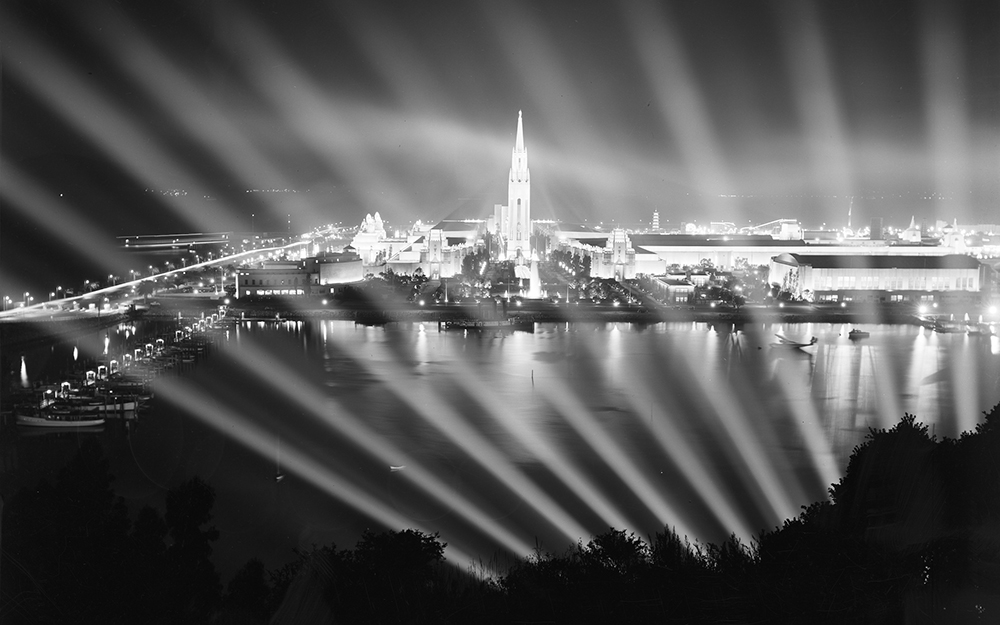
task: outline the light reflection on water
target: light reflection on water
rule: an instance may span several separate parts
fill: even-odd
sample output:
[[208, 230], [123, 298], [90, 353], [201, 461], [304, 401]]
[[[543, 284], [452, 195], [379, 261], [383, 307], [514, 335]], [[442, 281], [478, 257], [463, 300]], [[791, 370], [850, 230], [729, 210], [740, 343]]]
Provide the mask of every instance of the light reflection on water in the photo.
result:
[[[1000, 401], [999, 339], [937, 333], [913, 326], [872, 326], [870, 339], [850, 342], [847, 326], [823, 324], [749, 326], [740, 330], [703, 324], [538, 324], [534, 333], [482, 334], [443, 332], [430, 323], [364, 327], [346, 321], [246, 323], [193, 372], [170, 382], [171, 393], [183, 393], [184, 385], [211, 398], [190, 409], [161, 392], [152, 411], [123, 445], [109, 444], [115, 471], [132, 504], [153, 500], [163, 487], [197, 473], [217, 489], [216, 522], [223, 535], [215, 550], [225, 574], [256, 554], [271, 566], [287, 560], [291, 548], [330, 543], [350, 547], [364, 529], [405, 522], [441, 536], [461, 556], [489, 558], [501, 544], [514, 551], [539, 541], [545, 549], [562, 550], [580, 530], [593, 534], [623, 524], [645, 536], [669, 524], [700, 540], [719, 541], [732, 531], [747, 537], [775, 525], [824, 495], [870, 427], [891, 427], [905, 411], [913, 413], [939, 436], [953, 436], [978, 424], [981, 413]], [[365, 514], [337, 500], [338, 485], [372, 498]], [[816, 345], [803, 350], [772, 347], [776, 333], [793, 338], [819, 337]], [[256, 450], [247, 450], [232, 434], [241, 425], [264, 432]], [[297, 454], [323, 467], [304, 476], [290, 469]], [[206, 427], [205, 413], [238, 415]], [[421, 472], [435, 478], [435, 490], [422, 489]]]

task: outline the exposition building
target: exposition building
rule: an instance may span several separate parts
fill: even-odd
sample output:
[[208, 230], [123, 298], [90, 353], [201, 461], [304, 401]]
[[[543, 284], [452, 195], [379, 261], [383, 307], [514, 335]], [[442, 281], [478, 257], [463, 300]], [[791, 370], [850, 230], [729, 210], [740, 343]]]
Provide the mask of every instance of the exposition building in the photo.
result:
[[952, 254], [933, 256], [901, 255], [843, 255], [783, 253], [774, 257], [770, 264], [769, 280], [798, 298], [810, 301], [831, 303], [842, 302], [871, 303], [916, 303], [958, 305], [973, 305], [979, 303], [983, 285], [990, 282], [991, 267], [968, 255]]
[[265, 260], [255, 267], [242, 268], [237, 277], [236, 298], [258, 296], [325, 296], [339, 294], [348, 284], [364, 280], [364, 271], [361, 259], [357, 254], [349, 251], [341, 253], [325, 252], [299, 260]]
[[418, 222], [408, 232], [389, 235], [379, 214], [367, 215], [351, 243], [351, 247], [360, 257], [367, 271], [374, 273], [390, 270], [396, 273], [413, 274], [418, 268], [430, 279], [448, 278], [460, 274], [465, 256], [474, 253], [485, 235], [498, 241], [497, 257], [501, 260], [510, 260], [522, 265], [530, 261], [532, 229], [530, 193], [530, 177], [524, 137], [522, 116], [519, 112], [516, 134], [508, 177], [508, 204], [495, 204], [492, 216], [486, 219], [444, 220], [430, 227]]
[[847, 238], [835, 231], [804, 231], [799, 227], [787, 227], [793, 220], [777, 220], [779, 234], [742, 234], [734, 230], [696, 234], [630, 233], [621, 228], [603, 230], [583, 224], [561, 224], [552, 232], [550, 247], [591, 259], [591, 277], [621, 280], [650, 275], [664, 298], [677, 304], [693, 298], [695, 282], [676, 269], [707, 264], [727, 273], [741, 268], [768, 267], [770, 282], [804, 299], [829, 302], [882, 302], [975, 303], [996, 297], [996, 272], [993, 266], [976, 258], [973, 254], [987, 257], [996, 251], [995, 242], [979, 240], [979, 246], [971, 245], [963, 229], [947, 223], [939, 229], [937, 237], [928, 237], [914, 222], [894, 240], [884, 240], [879, 232], [867, 239]]
[[551, 227], [532, 221], [529, 165], [521, 111], [519, 115], [509, 171], [507, 204], [495, 204], [489, 219], [445, 220], [431, 226], [418, 222], [407, 232], [389, 235], [379, 214], [367, 215], [344, 255], [325, 254], [299, 261], [273, 261], [240, 272], [239, 292], [257, 295], [315, 295], [336, 292], [336, 285], [361, 280], [367, 274], [389, 270], [406, 275], [420, 270], [430, 279], [448, 278], [461, 273], [463, 260], [486, 240], [493, 259], [514, 261], [523, 274], [534, 257], [551, 248], [590, 258], [591, 277], [627, 280], [643, 275], [657, 278], [672, 302], [692, 297], [697, 278], [676, 269], [709, 264], [722, 272], [762, 266], [770, 269], [769, 280], [800, 298], [829, 302], [958, 301], [989, 296], [997, 279], [994, 269], [973, 257], [963, 230], [946, 224], [937, 238], [929, 238], [913, 221], [894, 241], [883, 240], [880, 224], [868, 239], [846, 238], [836, 231], [806, 231], [795, 220], [781, 219], [738, 233], [733, 224], [721, 224], [710, 233], [669, 234], [660, 232], [634, 233], [621, 228], [605, 230], [582, 224], [559, 223]]

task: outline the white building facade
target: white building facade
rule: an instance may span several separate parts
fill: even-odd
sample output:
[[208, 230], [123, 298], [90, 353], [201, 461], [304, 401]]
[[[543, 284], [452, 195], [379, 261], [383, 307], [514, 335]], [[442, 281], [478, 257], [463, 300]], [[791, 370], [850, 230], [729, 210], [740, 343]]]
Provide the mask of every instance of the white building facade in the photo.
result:
[[317, 256], [298, 260], [278, 260], [266, 261], [255, 267], [247, 267], [240, 270], [237, 279], [236, 298], [282, 296], [315, 296], [333, 294], [345, 285], [363, 280], [364, 275], [363, 264], [360, 257], [353, 253], [324, 253]]
[[958, 254], [935, 256], [900, 256], [812, 255], [785, 253], [774, 257], [770, 265], [769, 280], [799, 298], [819, 302], [917, 302], [974, 303], [979, 300], [985, 272], [981, 262], [970, 256]]

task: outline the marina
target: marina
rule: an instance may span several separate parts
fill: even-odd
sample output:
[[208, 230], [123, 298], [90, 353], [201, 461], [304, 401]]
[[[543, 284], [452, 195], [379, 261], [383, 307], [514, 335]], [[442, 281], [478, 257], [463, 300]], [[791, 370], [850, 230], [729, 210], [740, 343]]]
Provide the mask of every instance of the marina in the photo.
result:
[[103, 425], [106, 419], [134, 420], [142, 413], [154, 395], [152, 385], [158, 375], [193, 363], [207, 352], [215, 334], [225, 326], [225, 308], [193, 319], [176, 318], [173, 331], [160, 331], [161, 336], [143, 336], [141, 344], [134, 324], [125, 323], [118, 326], [117, 333], [125, 332], [127, 339], [117, 346], [117, 352], [109, 352], [110, 331], [104, 334], [104, 352], [77, 363], [79, 353], [77, 347], [73, 348], [73, 366], [47, 373], [59, 377], [59, 383], [44, 380], [32, 382], [27, 379], [24, 360], [22, 355], [20, 379], [12, 388], [5, 389], [4, 404], [13, 408], [5, 413], [14, 416], [17, 425], [32, 428], [85, 427]]

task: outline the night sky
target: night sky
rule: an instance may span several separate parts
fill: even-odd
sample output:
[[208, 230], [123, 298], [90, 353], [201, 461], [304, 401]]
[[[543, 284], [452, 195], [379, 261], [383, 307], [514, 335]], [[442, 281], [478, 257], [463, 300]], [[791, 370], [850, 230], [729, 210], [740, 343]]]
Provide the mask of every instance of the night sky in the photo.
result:
[[832, 2], [411, 2], [166, 1], [129, 3], [5, 0], [0, 11], [2, 50], [0, 284], [5, 293], [64, 274], [70, 257], [75, 271], [123, 271], [130, 260], [116, 252], [114, 236], [152, 232], [238, 230], [262, 229], [302, 231], [324, 222], [358, 223], [365, 213], [379, 211], [391, 226], [455, 216], [483, 216], [506, 199], [506, 179], [518, 112], [522, 111], [532, 177], [533, 217], [640, 224], [659, 209], [662, 224], [725, 219], [743, 225], [791, 216], [810, 226], [845, 227], [853, 197], [853, 227], [882, 216], [888, 225], [907, 226], [911, 218], [969, 223], [1000, 222], [1000, 2]]

